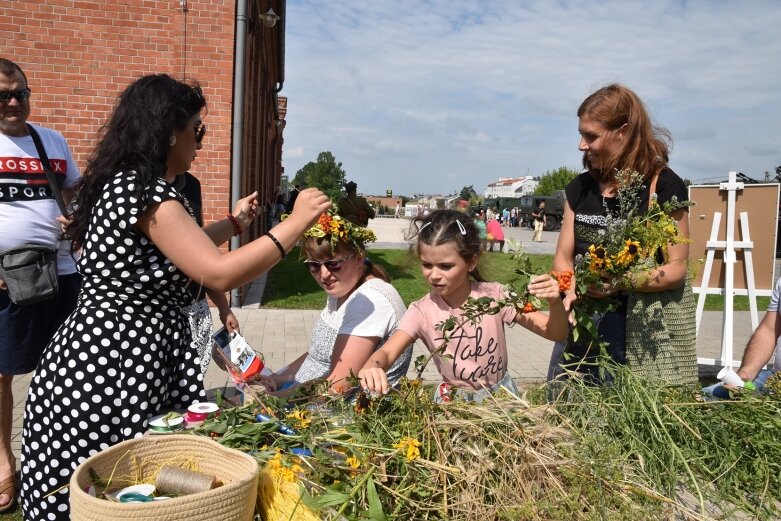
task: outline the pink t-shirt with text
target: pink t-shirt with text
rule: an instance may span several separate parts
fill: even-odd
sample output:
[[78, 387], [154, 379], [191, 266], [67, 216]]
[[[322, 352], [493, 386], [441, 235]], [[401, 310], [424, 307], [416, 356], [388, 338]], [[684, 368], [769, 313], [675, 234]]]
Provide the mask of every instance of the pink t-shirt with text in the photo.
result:
[[[508, 359], [504, 324], [512, 323], [517, 313], [512, 307], [504, 307], [497, 315], [483, 316], [477, 324], [473, 325], [466, 320], [462, 328], [457, 328], [452, 334], [444, 354], [453, 358], [434, 357], [434, 361], [445, 383], [460, 387], [479, 389], [497, 384], [504, 376], [508, 366]], [[434, 326], [454, 315], [460, 323], [461, 311], [450, 307], [441, 297], [433, 293], [429, 294], [410, 305], [398, 328], [411, 336], [414, 340], [421, 339], [431, 353], [440, 347], [444, 339], [443, 333]], [[471, 297], [477, 298], [486, 296], [501, 299], [505, 297], [501, 283], [472, 282]]]

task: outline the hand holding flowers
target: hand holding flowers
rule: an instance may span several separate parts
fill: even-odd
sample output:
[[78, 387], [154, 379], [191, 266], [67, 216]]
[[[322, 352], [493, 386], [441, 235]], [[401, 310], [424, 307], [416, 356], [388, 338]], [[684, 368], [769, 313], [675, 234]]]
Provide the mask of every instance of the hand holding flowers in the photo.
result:
[[615, 299], [609, 297], [621, 291], [635, 291], [646, 286], [657, 268], [669, 261], [668, 246], [690, 242], [681, 232], [677, 222], [671, 215], [678, 210], [691, 206], [691, 202], [680, 202], [674, 197], [660, 206], [655, 193], [650, 195], [650, 202], [646, 212], [640, 205], [640, 195], [644, 188], [642, 176], [637, 172], [624, 170], [616, 173], [618, 208], [616, 212], [607, 211], [607, 224], [600, 243], [592, 244], [585, 255], [575, 257], [575, 292], [577, 299], [573, 306], [575, 313], [575, 341], [583, 333], [595, 334], [591, 318], [595, 314], [611, 311], [615, 306]]

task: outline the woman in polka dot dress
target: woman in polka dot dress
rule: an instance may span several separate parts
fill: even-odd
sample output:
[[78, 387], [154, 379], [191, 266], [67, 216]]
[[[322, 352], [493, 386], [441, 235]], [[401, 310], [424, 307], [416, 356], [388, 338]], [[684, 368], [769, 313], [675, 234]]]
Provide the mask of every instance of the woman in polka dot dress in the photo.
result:
[[[218, 291], [227, 291], [250, 281], [277, 263], [330, 204], [328, 198], [316, 189], [301, 191], [291, 216], [268, 234], [232, 252], [222, 253], [188, 213], [181, 195], [171, 186], [177, 175], [189, 169], [205, 130], [200, 115], [206, 103], [199, 90], [165, 75], [151, 75], [136, 80], [122, 94], [85, 171], [77, 197], [78, 206], [69, 229], [76, 247], [83, 247], [79, 268], [84, 280], [78, 306], [56, 333], [43, 355], [28, 393], [23, 432], [21, 497], [25, 519], [46, 520], [69, 520], [68, 490], [57, 490], [67, 484], [75, 467], [90, 456], [118, 442], [143, 435], [150, 417], [204, 399], [198, 356], [191, 348], [188, 318], [180, 310], [191, 300], [185, 286], [193, 280]], [[221, 226], [234, 226], [227, 218]]]

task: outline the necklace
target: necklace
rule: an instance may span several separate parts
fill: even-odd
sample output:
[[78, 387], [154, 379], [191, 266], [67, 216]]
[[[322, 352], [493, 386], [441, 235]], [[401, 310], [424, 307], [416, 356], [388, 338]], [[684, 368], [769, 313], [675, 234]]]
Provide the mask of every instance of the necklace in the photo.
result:
[[181, 191], [184, 187], [186, 182], [185, 174], [181, 174], [176, 177], [174, 184], [174, 188], [178, 191], [181, 192]]
[[186, 179], [184, 174], [179, 174], [175, 179], [173, 184], [173, 188], [178, 192], [181, 197], [183, 205], [191, 217], [195, 218], [195, 213], [188, 200], [186, 196], [182, 192], [183, 189], [186, 183]]

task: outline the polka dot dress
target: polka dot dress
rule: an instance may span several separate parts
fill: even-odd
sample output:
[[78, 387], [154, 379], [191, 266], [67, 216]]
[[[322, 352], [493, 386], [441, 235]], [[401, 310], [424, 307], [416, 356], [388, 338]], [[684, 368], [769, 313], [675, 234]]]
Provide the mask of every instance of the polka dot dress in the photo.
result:
[[78, 306], [61, 327], [45, 350], [28, 392], [23, 431], [21, 496], [25, 520], [69, 520], [68, 489], [47, 495], [68, 484], [72, 472], [86, 458], [116, 443], [143, 435], [150, 417], [174, 409], [181, 409], [205, 398], [198, 355], [190, 348], [190, 332], [187, 318], [180, 310], [192, 300], [185, 288], [190, 279], [177, 269], [134, 225], [149, 205], [172, 199], [182, 200], [181, 196], [162, 179], [153, 180], [151, 188], [138, 191], [135, 173], [119, 173], [106, 183], [102, 197], [93, 211], [79, 266], [84, 279]]

